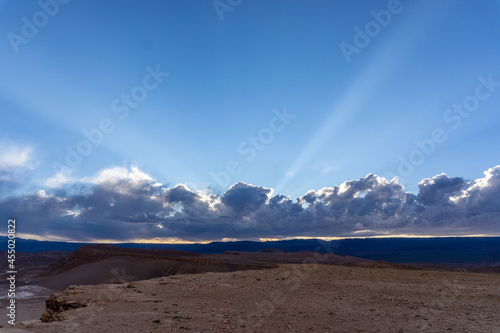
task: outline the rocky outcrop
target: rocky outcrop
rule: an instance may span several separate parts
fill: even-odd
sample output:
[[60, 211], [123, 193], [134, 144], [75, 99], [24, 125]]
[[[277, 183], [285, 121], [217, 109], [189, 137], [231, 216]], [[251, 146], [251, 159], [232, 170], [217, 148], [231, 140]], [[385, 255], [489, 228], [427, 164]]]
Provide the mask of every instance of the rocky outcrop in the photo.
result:
[[46, 303], [46, 308], [43, 312], [40, 319], [43, 323], [47, 323], [57, 321], [61, 321], [66, 319], [65, 312], [69, 310], [73, 310], [84, 307], [88, 306], [87, 302], [76, 300], [72, 297], [76, 294], [83, 293], [84, 291], [83, 289], [79, 289], [76, 287], [72, 286], [63, 292], [47, 297], [45, 301]]

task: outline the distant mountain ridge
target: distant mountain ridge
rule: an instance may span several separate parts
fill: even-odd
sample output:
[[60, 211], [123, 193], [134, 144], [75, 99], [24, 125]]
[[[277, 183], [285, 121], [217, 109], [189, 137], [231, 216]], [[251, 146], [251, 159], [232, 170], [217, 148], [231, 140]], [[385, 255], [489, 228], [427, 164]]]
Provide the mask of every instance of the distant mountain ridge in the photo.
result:
[[[214, 242], [206, 244], [159, 244], [131, 243], [113, 244], [119, 247], [141, 249], [166, 249], [184, 251], [205, 254], [215, 254], [227, 251], [234, 251], [255, 252], [267, 249], [292, 252], [305, 251], [327, 253], [344, 254], [374, 260], [380, 260], [403, 264], [420, 263], [478, 266], [500, 266], [500, 237], [448, 237], [446, 238], [376, 238], [335, 240], [330, 242], [314, 239], [301, 239], [265, 242], [242, 241], [230, 242]], [[16, 238], [17, 252], [74, 251], [89, 243], [73, 243], [27, 240]], [[1, 237], [3, 242], [7, 245], [7, 237]]]

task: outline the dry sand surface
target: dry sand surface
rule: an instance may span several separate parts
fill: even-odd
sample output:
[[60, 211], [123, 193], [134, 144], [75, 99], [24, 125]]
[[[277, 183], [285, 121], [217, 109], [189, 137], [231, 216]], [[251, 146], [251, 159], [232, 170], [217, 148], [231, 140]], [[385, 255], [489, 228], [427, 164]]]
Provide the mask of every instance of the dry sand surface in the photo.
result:
[[67, 319], [48, 323], [26, 323], [4, 330], [10, 332], [193, 332], [447, 332], [500, 332], [500, 275], [471, 273], [392, 269], [306, 264], [287, 264], [271, 269], [216, 273], [178, 275], [122, 284], [87, 286], [72, 286], [54, 299], [70, 305], [86, 304], [86, 307], [65, 311], [53, 316]]

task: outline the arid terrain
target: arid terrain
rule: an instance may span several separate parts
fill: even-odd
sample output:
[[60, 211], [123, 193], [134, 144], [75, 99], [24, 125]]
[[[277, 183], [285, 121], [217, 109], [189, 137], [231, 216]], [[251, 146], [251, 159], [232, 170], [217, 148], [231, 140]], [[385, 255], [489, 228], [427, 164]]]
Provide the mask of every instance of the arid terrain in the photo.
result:
[[500, 275], [489, 274], [404, 270], [306, 264], [302, 265], [281, 265], [277, 268], [223, 273], [208, 273], [172, 276], [128, 283], [88, 286], [73, 286], [49, 300], [49, 311], [44, 311], [44, 320], [55, 320], [48, 323], [35, 322], [16, 325], [16, 331], [23, 332], [246, 332], [494, 332], [500, 332]]
[[[50, 280], [55, 294], [46, 299], [46, 309], [38, 303], [28, 303], [22, 310], [40, 314], [17, 325], [1, 329], [8, 332], [258, 332], [500, 332], [500, 274], [429, 270], [332, 254], [316, 254], [309, 252], [290, 253], [267, 251], [257, 253], [233, 252], [210, 256], [166, 251], [153, 253], [141, 250], [123, 250], [107, 246], [90, 246], [74, 252], [53, 263], [39, 282], [48, 286]], [[68, 281], [82, 281], [88, 284], [67, 286]]]

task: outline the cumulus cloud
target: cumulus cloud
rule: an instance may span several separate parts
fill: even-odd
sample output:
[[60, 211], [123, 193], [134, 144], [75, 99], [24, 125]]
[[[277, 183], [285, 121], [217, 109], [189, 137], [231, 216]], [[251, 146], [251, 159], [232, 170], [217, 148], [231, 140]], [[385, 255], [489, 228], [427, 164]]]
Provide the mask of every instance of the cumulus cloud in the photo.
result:
[[493, 214], [500, 214], [500, 166], [496, 166], [485, 171], [484, 173], [485, 177], [477, 179], [458, 191], [454, 192], [452, 196], [450, 196], [450, 200], [455, 206], [463, 207], [464, 211], [470, 215], [480, 215], [488, 213]]
[[271, 189], [251, 185], [240, 182], [239, 183], [232, 185], [222, 197], [222, 203], [236, 213], [245, 215], [253, 212], [259, 209], [268, 200], [268, 196], [271, 192]]
[[153, 177], [136, 167], [127, 168], [117, 167], [106, 169], [89, 178], [81, 179], [73, 192], [61, 189], [50, 192], [41, 191], [20, 197], [10, 197], [0, 200], [0, 212], [6, 216], [16, 216], [20, 222], [19, 232], [82, 241], [105, 239], [127, 241], [132, 239], [177, 238], [196, 241], [235, 238], [239, 239], [302, 236], [316, 237], [397, 234], [445, 235], [498, 233], [500, 225], [500, 166], [485, 170], [485, 177], [471, 181], [442, 174], [420, 181], [418, 194], [408, 193], [395, 177], [392, 181], [373, 174], [330, 187], [309, 191], [297, 199], [292, 199], [279, 194], [274, 194], [272, 189], [240, 182], [233, 185], [222, 195], [193, 190], [182, 184], [171, 187], [158, 183]]
[[452, 204], [450, 201], [450, 196], [461, 190], [467, 185], [464, 179], [460, 177], [450, 178], [444, 173], [431, 178], [427, 178], [421, 181], [418, 186], [419, 188], [417, 199], [422, 204], [430, 206], [439, 205], [448, 205]]

